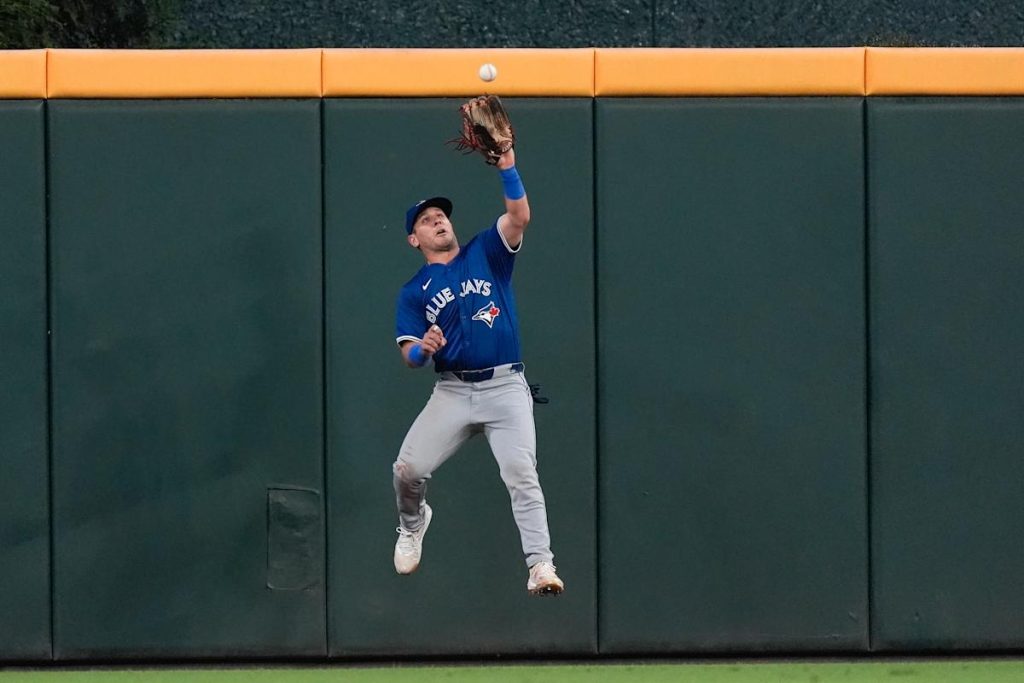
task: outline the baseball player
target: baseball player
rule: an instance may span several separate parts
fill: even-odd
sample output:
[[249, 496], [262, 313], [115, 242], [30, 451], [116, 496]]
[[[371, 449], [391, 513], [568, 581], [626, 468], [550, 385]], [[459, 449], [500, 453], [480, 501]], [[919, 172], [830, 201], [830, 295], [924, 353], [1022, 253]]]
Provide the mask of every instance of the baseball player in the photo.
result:
[[504, 187], [506, 212], [491, 226], [460, 247], [451, 222], [452, 203], [444, 196], [418, 201], [406, 215], [407, 242], [423, 254], [426, 264], [402, 287], [397, 304], [396, 339], [407, 366], [415, 369], [432, 362], [439, 377], [429, 401], [409, 429], [392, 470], [400, 522], [393, 561], [398, 574], [411, 574], [420, 564], [423, 540], [433, 513], [425, 498], [427, 480], [467, 439], [481, 432], [487, 438], [510, 496], [529, 572], [527, 590], [532, 594], [559, 594], [564, 588], [553, 563], [544, 498], [536, 468], [536, 444], [532, 397], [521, 360], [515, 301], [511, 285], [512, 271], [531, 213], [523, 184], [515, 166], [515, 152], [510, 149], [496, 160]]

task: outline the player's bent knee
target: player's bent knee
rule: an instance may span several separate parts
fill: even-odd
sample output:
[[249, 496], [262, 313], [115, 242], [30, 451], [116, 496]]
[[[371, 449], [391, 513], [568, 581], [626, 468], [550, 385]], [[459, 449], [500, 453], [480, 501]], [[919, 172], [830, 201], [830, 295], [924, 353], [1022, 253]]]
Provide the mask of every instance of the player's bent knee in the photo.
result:
[[412, 483], [425, 478], [426, 473], [422, 472], [411, 464], [398, 459], [393, 465], [393, 472], [394, 476], [403, 482], [408, 483]]

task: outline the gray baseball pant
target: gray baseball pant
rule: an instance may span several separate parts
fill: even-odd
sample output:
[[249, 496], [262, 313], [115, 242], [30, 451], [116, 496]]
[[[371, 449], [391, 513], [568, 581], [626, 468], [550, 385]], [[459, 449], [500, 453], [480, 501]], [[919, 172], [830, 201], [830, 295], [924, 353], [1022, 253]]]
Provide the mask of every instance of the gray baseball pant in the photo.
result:
[[522, 373], [508, 374], [508, 366], [498, 366], [492, 379], [479, 382], [462, 382], [450, 373], [442, 373], [429, 400], [407, 433], [393, 468], [393, 479], [401, 526], [413, 532], [423, 523], [421, 513], [429, 477], [471, 437], [482, 432], [487, 439], [511, 498], [512, 511], [520, 533], [522, 547], [528, 568], [539, 561], [553, 562], [544, 498], [536, 467], [536, 437], [533, 413], [533, 401], [527, 381]]

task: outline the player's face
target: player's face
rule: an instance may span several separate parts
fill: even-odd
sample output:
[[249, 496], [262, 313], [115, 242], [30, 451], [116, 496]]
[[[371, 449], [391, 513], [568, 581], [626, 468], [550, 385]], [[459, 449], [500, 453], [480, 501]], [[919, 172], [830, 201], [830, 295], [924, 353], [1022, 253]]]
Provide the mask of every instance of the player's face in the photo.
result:
[[440, 208], [430, 207], [419, 214], [414, 225], [413, 235], [418, 243], [413, 245], [430, 252], [442, 252], [449, 251], [458, 246], [453, 228], [448, 218]]

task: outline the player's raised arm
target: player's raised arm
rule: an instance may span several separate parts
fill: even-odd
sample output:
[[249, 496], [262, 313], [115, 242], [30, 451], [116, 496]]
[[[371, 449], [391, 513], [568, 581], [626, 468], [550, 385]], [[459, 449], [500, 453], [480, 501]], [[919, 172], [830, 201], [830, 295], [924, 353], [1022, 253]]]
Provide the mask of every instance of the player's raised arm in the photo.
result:
[[498, 228], [501, 232], [506, 242], [511, 249], [517, 249], [521, 242], [523, 234], [530, 220], [530, 207], [522, 180], [515, 165], [515, 154], [514, 149], [510, 149], [499, 157], [497, 165], [500, 172], [504, 190], [506, 213], [501, 216], [498, 221]]
[[506, 213], [499, 218], [497, 225], [508, 247], [514, 251], [521, 245], [523, 233], [530, 220], [530, 210], [523, 183], [515, 166], [516, 162], [514, 149], [515, 135], [507, 113], [499, 97], [495, 95], [487, 95], [471, 99], [459, 108], [463, 126], [461, 134], [455, 141], [457, 150], [476, 151], [482, 154], [487, 164], [497, 166], [501, 174], [506, 202]]

